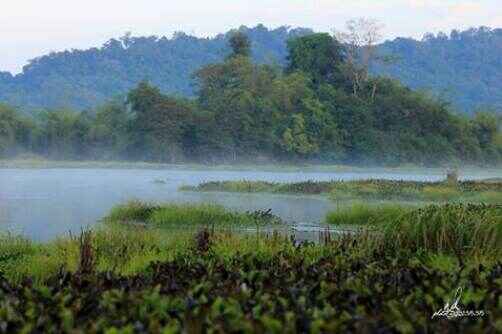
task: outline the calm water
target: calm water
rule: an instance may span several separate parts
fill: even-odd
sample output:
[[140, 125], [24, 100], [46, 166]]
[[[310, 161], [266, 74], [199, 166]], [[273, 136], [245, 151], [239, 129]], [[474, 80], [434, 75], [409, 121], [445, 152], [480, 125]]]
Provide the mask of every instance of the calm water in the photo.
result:
[[[182, 185], [195, 185], [205, 181], [226, 180], [259, 180], [283, 182], [290, 182], [308, 180], [342, 180], [375, 178], [421, 180], [439, 180], [441, 175], [432, 175], [427, 173], [413, 174], [374, 172], [342, 173], [218, 171], [151, 170], [77, 169], [0, 169], [0, 231], [9, 231], [22, 234], [32, 239], [44, 241], [69, 232], [79, 232], [82, 227], [95, 225], [105, 215], [112, 206], [133, 199], [152, 201], [195, 202], [203, 202], [218, 203], [232, 209], [241, 210], [272, 209], [274, 213], [291, 223], [316, 224], [323, 218], [327, 211], [334, 209], [335, 204], [320, 197], [307, 197], [286, 195], [206, 193], [178, 192], [177, 188]], [[155, 184], [154, 179], [165, 179], [167, 184]], [[476, 175], [464, 175], [465, 178], [474, 178]]]

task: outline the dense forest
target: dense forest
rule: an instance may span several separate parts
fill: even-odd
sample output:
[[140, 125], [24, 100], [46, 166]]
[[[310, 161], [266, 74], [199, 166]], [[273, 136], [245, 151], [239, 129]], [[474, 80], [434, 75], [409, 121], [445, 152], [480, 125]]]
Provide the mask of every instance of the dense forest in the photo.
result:
[[375, 66], [374, 73], [387, 75], [397, 79], [412, 88], [425, 88], [451, 102], [458, 108], [469, 112], [481, 107], [490, 107], [495, 110], [502, 111], [502, 42], [502, 29], [492, 29], [481, 27], [460, 32], [455, 30], [448, 35], [441, 33], [435, 35], [427, 33], [421, 41], [401, 38], [381, 44], [378, 51], [382, 54], [391, 55], [396, 58], [389, 66]]
[[[171, 38], [161, 37], [133, 37], [128, 34], [118, 39], [112, 39], [101, 47], [84, 50], [74, 50], [54, 53], [34, 59], [25, 67], [22, 73], [14, 76], [6, 72], [0, 72], [0, 101], [30, 111], [47, 108], [70, 108], [80, 110], [90, 109], [118, 96], [124, 96], [140, 82], [147, 79], [163, 93], [191, 97], [196, 95], [196, 81], [191, 74], [209, 64], [223, 61], [230, 51], [227, 44], [234, 31], [211, 38], [198, 38], [179, 32]], [[491, 106], [496, 110], [502, 110], [502, 40], [502, 29], [477, 28], [461, 32], [454, 31], [450, 34], [426, 35], [422, 41], [400, 38], [379, 45], [378, 50], [381, 55], [391, 55], [394, 61], [385, 65], [375, 64], [372, 69], [373, 74], [383, 74], [399, 80], [409, 87], [427, 89], [450, 102], [458, 109], [472, 113], [479, 107]], [[291, 29], [284, 27], [270, 30], [261, 25], [253, 28], [242, 27], [238, 30], [249, 35], [254, 63], [287, 66], [287, 40], [311, 34], [312, 30], [303, 28]]]
[[154, 83], [142, 81], [128, 92], [126, 99], [113, 100], [97, 108], [78, 113], [67, 110], [47, 110], [30, 117], [11, 107], [0, 105], [0, 156], [9, 158], [27, 152], [53, 159], [124, 159], [163, 162], [194, 162], [210, 163], [233, 162], [304, 162], [397, 165], [407, 163], [430, 166], [461, 162], [480, 165], [494, 165], [502, 162], [502, 139], [499, 120], [494, 113], [478, 112], [471, 117], [453, 114], [447, 103], [424, 92], [414, 91], [390, 78], [369, 75], [370, 63], [355, 62], [346, 47], [327, 33], [310, 34], [288, 40], [285, 66], [281, 67], [254, 61], [252, 57], [252, 43], [244, 33], [235, 32], [228, 40], [230, 52], [223, 59], [204, 66], [193, 74], [195, 96], [190, 98], [165, 94]]

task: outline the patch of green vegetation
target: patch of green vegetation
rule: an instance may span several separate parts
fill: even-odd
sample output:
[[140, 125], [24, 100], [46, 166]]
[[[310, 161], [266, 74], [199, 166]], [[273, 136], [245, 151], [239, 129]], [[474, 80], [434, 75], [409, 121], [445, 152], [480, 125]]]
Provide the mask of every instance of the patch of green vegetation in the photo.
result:
[[[463, 258], [443, 253], [432, 247], [425, 254], [396, 252], [369, 247], [368, 239], [360, 236], [333, 239], [321, 244], [304, 243], [299, 245], [286, 236], [238, 235], [226, 233], [211, 233], [207, 230], [183, 236], [126, 226], [123, 230], [99, 231], [82, 238], [63, 239], [38, 247], [35, 255], [17, 260], [18, 266], [12, 266], [0, 275], [0, 322], [2, 330], [9, 333], [29, 329], [33, 332], [193, 332], [213, 331], [230, 332], [383, 332], [440, 332], [448, 328], [460, 332], [490, 332], [497, 323], [499, 274], [502, 267], [501, 261], [473, 258], [468, 254]], [[454, 298], [455, 291], [460, 285], [463, 289], [460, 304], [466, 308], [485, 311], [485, 316], [464, 321], [446, 322], [437, 319], [431, 320], [431, 316]], [[45, 256], [46, 261], [30, 269], [30, 265]]]
[[413, 207], [396, 204], [382, 204], [378, 205], [374, 204], [371, 205], [363, 203], [357, 202], [347, 206], [342, 206], [331, 212], [326, 216], [325, 221], [326, 223], [334, 225], [360, 225], [362, 226], [380, 224], [390, 220], [394, 220], [413, 209], [411, 208]]
[[[415, 332], [421, 331], [488, 332], [498, 328], [499, 292], [502, 251], [502, 205], [456, 204], [432, 205], [421, 208], [386, 206], [353, 205], [340, 212], [332, 221], [350, 221], [364, 226], [359, 233], [324, 239], [318, 243], [299, 243], [288, 235], [259, 233], [246, 235], [208, 229], [173, 230], [121, 223], [122, 219], [150, 217], [152, 227], [159, 227], [152, 218], [158, 214], [160, 221], [182, 220], [195, 221], [200, 214], [205, 222], [210, 214], [222, 220], [226, 211], [202, 206], [158, 205], [134, 202], [112, 211], [116, 220], [93, 232], [86, 231], [79, 237], [61, 238], [47, 244], [37, 244], [18, 237], [4, 236], [0, 241], [0, 331], [11, 333], [28, 329], [32, 332], [231, 332]], [[485, 311], [485, 316], [450, 322], [430, 318], [434, 313], [453, 301], [455, 292], [460, 286], [464, 290], [459, 302], [462, 308]], [[266, 217], [270, 211], [245, 214], [249, 216]]]
[[239, 192], [256, 193], [260, 192], [310, 195], [329, 194], [330, 198], [337, 201], [344, 200], [393, 200], [442, 202], [457, 201], [464, 201], [494, 203], [502, 203], [502, 182], [486, 181], [460, 181], [456, 183], [446, 182], [429, 182], [382, 180], [374, 180], [340, 181], [309, 181], [293, 183], [278, 183], [259, 181], [215, 181], [202, 183], [197, 186], [184, 186], [179, 190], [188, 191], [197, 191], [202, 192], [206, 191]]
[[443, 205], [431, 205], [417, 209], [381, 223], [374, 238], [379, 248], [398, 251], [404, 250], [414, 252], [429, 252], [448, 253], [462, 256], [466, 254], [472, 255], [492, 255], [496, 258], [502, 256], [502, 205], [470, 204], [447, 204]]
[[202, 191], [200, 192], [209, 191], [243, 192], [255, 193], [253, 192], [269, 192], [277, 184], [273, 183], [264, 181], [252, 181], [243, 180], [239, 181], [216, 181], [206, 182], [201, 184], [197, 186], [183, 186], [178, 189], [184, 191]]
[[429, 205], [424, 207], [414, 208], [410, 206], [364, 204], [360, 203], [341, 208], [328, 214], [325, 220], [328, 223], [338, 225], [357, 225], [365, 227], [360, 237], [365, 237], [366, 246], [372, 249], [377, 248], [385, 251], [414, 253], [445, 253], [457, 255], [480, 255], [493, 257], [502, 256], [502, 205], [496, 205], [454, 203], [456, 204]]
[[274, 215], [270, 211], [265, 211], [247, 212], [243, 213], [230, 211], [220, 205], [210, 204], [176, 204], [172, 203], [164, 204], [153, 204], [136, 201], [132, 201], [125, 204], [114, 207], [104, 221], [112, 223], [133, 223], [137, 222], [152, 226], [163, 227], [178, 228], [204, 226], [221, 227], [276, 225], [281, 223], [280, 218]]

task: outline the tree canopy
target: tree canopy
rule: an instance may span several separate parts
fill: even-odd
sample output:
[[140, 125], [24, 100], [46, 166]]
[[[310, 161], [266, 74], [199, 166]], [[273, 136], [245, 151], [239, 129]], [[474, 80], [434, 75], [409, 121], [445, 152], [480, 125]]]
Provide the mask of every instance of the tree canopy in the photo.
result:
[[[310, 75], [316, 84], [321, 78], [336, 77], [332, 66], [339, 58], [338, 49], [327, 34], [314, 35], [302, 40], [291, 41], [298, 37], [311, 35], [314, 31], [303, 28], [291, 29], [286, 26], [271, 30], [261, 25], [251, 28], [244, 27], [210, 38], [199, 38], [179, 32], [170, 38], [154, 36], [136, 37], [127, 34], [117, 39], [112, 39], [100, 47], [52, 53], [34, 59], [24, 67], [23, 72], [14, 76], [6, 72], [0, 72], [0, 102], [16, 106], [26, 111], [68, 108], [78, 110], [92, 109], [118, 96], [124, 96], [143, 80], [147, 80], [165, 94], [192, 97], [196, 95], [195, 82], [192, 74], [206, 65], [221, 62], [232, 54], [232, 47], [244, 56], [251, 56], [254, 63], [274, 65], [299, 69]], [[502, 29], [491, 29], [483, 27], [464, 31], [453, 31], [449, 34], [426, 35], [423, 40], [400, 38], [377, 45], [374, 51], [382, 57], [391, 56], [395, 61], [389, 64], [377, 62], [370, 68], [373, 75], [385, 75], [398, 80], [415, 89], [425, 89], [447, 100], [460, 110], [473, 114], [478, 108], [490, 106], [502, 111], [502, 57]], [[249, 44], [244, 43], [237, 37], [248, 36]], [[356, 21], [350, 26], [357, 30], [360, 22]]]
[[58, 109], [38, 113], [32, 120], [10, 107], [0, 106], [0, 157], [11, 157], [24, 151], [58, 159], [124, 159], [169, 162], [235, 163], [242, 162], [303, 162], [398, 165], [407, 163], [430, 166], [459, 163], [494, 165], [502, 163], [502, 143], [500, 117], [487, 111], [478, 112], [472, 117], [455, 114], [449, 104], [422, 91], [415, 91], [390, 78], [370, 75], [358, 84], [358, 94], [354, 94], [352, 78], [339, 71], [345, 65], [344, 46], [328, 35], [322, 33], [301, 37], [289, 43], [290, 54], [285, 68], [257, 62], [246, 52], [247, 38], [240, 34], [237, 43], [233, 38], [233, 52], [221, 61], [204, 66], [194, 74], [195, 96], [188, 98], [167, 94], [151, 82], [142, 81], [128, 92], [126, 99], [112, 100], [98, 108], [79, 113]]

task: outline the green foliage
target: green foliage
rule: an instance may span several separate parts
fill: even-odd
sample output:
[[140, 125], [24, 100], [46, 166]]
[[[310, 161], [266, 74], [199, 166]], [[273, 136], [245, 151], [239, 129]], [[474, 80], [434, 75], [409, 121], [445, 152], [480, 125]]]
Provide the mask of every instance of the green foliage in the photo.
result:
[[246, 34], [240, 31], [236, 31], [238, 32], [233, 33], [229, 40], [229, 44], [232, 50], [232, 52], [231, 56], [234, 57], [242, 56], [243, 57], [250, 57], [251, 55], [251, 43]]
[[9, 107], [0, 103], [0, 158], [10, 157], [28, 150], [32, 148], [35, 144], [37, 139], [37, 133], [36, 128], [32, 121], [18, 114], [15, 109]]
[[[97, 258], [108, 258], [135, 264], [139, 248], [146, 254], [150, 248], [159, 253], [141, 269], [124, 275], [125, 265], [112, 262], [93, 273], [84, 275], [75, 271], [62, 269], [46, 275], [38, 284], [25, 280], [12, 281], [0, 276], [0, 323], [4, 332], [34, 331], [39, 332], [208, 332], [412, 332], [423, 331], [494, 332], [499, 308], [498, 291], [501, 261], [484, 261], [480, 263], [469, 257], [464, 258], [460, 266], [459, 259], [445, 254], [431, 253], [425, 255], [389, 253], [377, 251], [361, 252], [364, 243], [355, 239], [339, 239], [320, 245], [308, 244], [296, 245], [287, 238], [277, 237], [211, 235], [210, 251], [201, 254], [190, 241], [174, 249], [157, 241], [152, 232], [149, 239], [135, 238], [136, 230], [125, 237], [94, 237]], [[446, 321], [430, 318], [434, 313], [453, 301], [455, 289], [463, 287], [459, 308], [485, 311], [484, 317]]]
[[338, 69], [344, 60], [343, 55], [343, 48], [336, 40], [326, 33], [317, 33], [295, 39], [289, 40], [287, 44], [289, 53], [288, 60], [289, 64], [287, 70], [291, 72], [299, 71], [307, 74], [313, 81], [316, 86], [325, 83], [335, 83], [340, 80], [341, 74]]
[[331, 212], [326, 216], [325, 221], [326, 223], [336, 225], [360, 225], [364, 226], [373, 225], [378, 225], [389, 221], [393, 221], [411, 210], [411, 208], [402, 205], [392, 204], [382, 204], [378, 205], [376, 204], [370, 205], [357, 202], [347, 206], [338, 207], [335, 211]]
[[[76, 114], [65, 109], [40, 112], [33, 120], [27, 120], [10, 108], [0, 107], [0, 156], [9, 157], [26, 151], [54, 159], [126, 159], [166, 163], [201, 162], [205, 163], [274, 162], [301, 162], [388, 165], [414, 164], [418, 166], [447, 165], [463, 163], [482, 166], [502, 164], [502, 144], [499, 120], [495, 114], [481, 111], [471, 118], [456, 115], [445, 102], [422, 92], [416, 92], [388, 78], [370, 77], [358, 83], [357, 94], [353, 92], [351, 80], [338, 72], [345, 61], [343, 47], [327, 34], [313, 34], [290, 40], [288, 64], [286, 71], [277, 66], [254, 62], [250, 55], [249, 44], [258, 45], [252, 35], [257, 31], [248, 31], [250, 38], [246, 37], [245, 28], [228, 36], [233, 52], [221, 62], [205, 65], [194, 73], [197, 98], [188, 99], [162, 93], [163, 88], [143, 80], [136, 86], [131, 86], [125, 103], [117, 99], [97, 109]], [[111, 43], [105, 48], [120, 54], [140, 46], [140, 40], [129, 37]], [[164, 43], [154, 40], [147, 43]]]
[[207, 226], [219, 228], [222, 227], [232, 227], [260, 225], [273, 225], [281, 223], [280, 219], [269, 212], [253, 212], [241, 213], [229, 211], [222, 206], [210, 204], [170, 204], [156, 205], [136, 201], [132, 201], [125, 204], [114, 207], [109, 214], [104, 220], [110, 223], [141, 223], [154, 226], [166, 228], [179, 228]]
[[480, 27], [461, 31], [453, 30], [449, 36], [443, 33], [434, 34], [426, 34], [421, 41], [408, 38], [400, 38], [386, 42], [379, 46], [379, 54], [395, 56], [396, 61], [389, 65], [374, 64], [373, 73], [387, 75], [397, 79], [414, 89], [426, 89], [444, 97], [458, 108], [469, 113], [480, 107], [489, 106], [502, 110], [502, 93], [499, 88], [502, 84], [502, 61], [500, 57], [502, 50], [502, 29], [491, 29], [487, 27]]
[[491, 203], [502, 203], [502, 182], [494, 181], [460, 181], [453, 185], [446, 181], [438, 182], [429, 182], [382, 180], [375, 179], [373, 180], [338, 181], [310, 181], [291, 183], [278, 183], [258, 181], [215, 181], [202, 183], [197, 186], [184, 186], [179, 190], [192, 191], [215, 191], [238, 192], [260, 192], [302, 194], [329, 194], [330, 198], [337, 201], [342, 200], [390, 200], [447, 202], [452, 201], [467, 201]]
[[49, 109], [72, 108], [80, 111], [94, 108], [118, 96], [122, 97], [146, 78], [165, 93], [189, 97], [194, 95], [194, 81], [191, 76], [195, 72], [206, 65], [223, 61], [230, 53], [229, 40], [237, 31], [247, 35], [252, 44], [252, 54], [254, 61], [263, 64], [284, 64], [287, 54], [286, 41], [294, 37], [310, 34], [313, 30], [301, 28], [292, 29], [284, 26], [273, 29], [269, 29], [262, 25], [250, 28], [244, 26], [212, 38], [200, 38], [180, 32], [175, 33], [171, 38], [163, 36], [149, 36], [137, 37], [126, 35], [117, 39], [112, 39], [100, 46], [84, 50], [75, 50], [60, 52], [53, 52], [35, 59], [25, 66], [22, 73], [16, 77], [0, 71], [0, 100], [19, 107], [24, 110], [37, 111], [41, 109]]
[[[231, 52], [228, 42], [237, 31], [248, 36], [252, 46], [251, 51], [254, 61], [263, 64], [278, 64], [288, 68], [288, 50], [293, 45], [298, 52], [294, 52], [295, 68], [306, 72], [313, 71], [316, 82], [328, 78], [333, 79], [334, 69], [332, 60], [338, 58], [338, 51], [330, 42], [331, 37], [327, 34], [314, 34], [312, 30], [303, 28], [291, 29], [285, 26], [270, 30], [261, 25], [251, 28], [243, 27], [212, 38], [199, 38], [180, 32], [170, 38], [154, 36], [136, 37], [126, 35], [118, 39], [112, 39], [100, 47], [53, 53], [36, 58], [25, 67], [23, 73], [15, 76], [0, 71], [0, 101], [29, 110], [38, 110], [44, 108], [73, 108], [79, 110], [93, 108], [117, 96], [122, 96], [144, 79], [148, 79], [165, 93], [186, 96], [194, 96], [192, 73], [209, 64], [223, 61]], [[459, 109], [470, 113], [479, 107], [490, 106], [502, 109], [502, 96], [500, 90], [502, 74], [502, 65], [500, 61], [502, 30], [479, 27], [460, 32], [452, 31], [449, 37], [442, 33], [436, 36], [429, 34], [422, 40], [399, 38], [377, 46], [378, 59], [394, 59], [392, 63], [378, 61], [372, 68], [372, 74], [390, 76], [415, 89], [425, 89], [444, 97]], [[297, 37], [303, 37], [313, 35], [296, 43], [290, 41]], [[318, 46], [316, 50], [309, 49], [310, 46]], [[328, 53], [337, 57], [327, 57]]]
[[152, 204], [135, 200], [122, 205], [120, 205], [113, 207], [108, 215], [105, 220], [112, 222], [145, 222], [149, 220], [154, 211], [158, 210], [161, 207], [158, 205]]
[[450, 253], [460, 256], [467, 254], [474, 255], [492, 255], [499, 258], [502, 254], [502, 206], [498, 205], [472, 204], [447, 204], [442, 206], [434, 205], [417, 209], [394, 219], [389, 219], [378, 227], [382, 232], [376, 240], [379, 247], [396, 251], [402, 251], [422, 252], [426, 251]]

